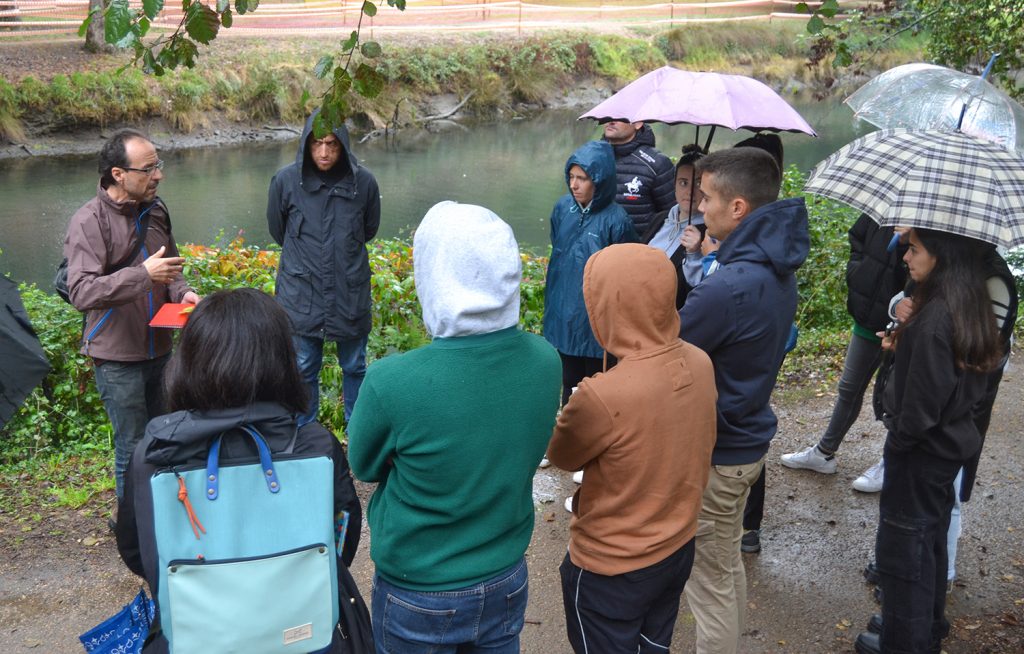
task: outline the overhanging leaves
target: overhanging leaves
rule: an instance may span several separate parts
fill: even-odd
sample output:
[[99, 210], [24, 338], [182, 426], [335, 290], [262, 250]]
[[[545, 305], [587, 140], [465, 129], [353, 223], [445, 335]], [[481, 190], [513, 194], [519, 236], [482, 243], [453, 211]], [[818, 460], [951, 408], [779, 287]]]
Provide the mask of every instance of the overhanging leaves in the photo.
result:
[[216, 37], [220, 26], [220, 20], [217, 13], [205, 5], [197, 1], [192, 3], [188, 9], [185, 27], [190, 37], [199, 43], [208, 44]]
[[142, 5], [144, 15], [151, 21], [155, 19], [164, 6], [164, 0], [143, 0]]
[[370, 99], [377, 97], [382, 91], [384, 87], [384, 78], [377, 70], [364, 63], [360, 63], [353, 77], [353, 87], [358, 94]]
[[324, 79], [333, 67], [334, 65], [334, 56], [326, 55], [320, 58], [314, 69], [314, 75], [319, 79]]
[[382, 55], [382, 49], [378, 42], [372, 41], [367, 41], [361, 45], [361, 51], [362, 55], [368, 58], [376, 58]]
[[362, 13], [371, 18], [375, 16], [377, 12], [377, 6], [368, 0], [364, 0], [363, 4], [361, 9]]
[[107, 43], [118, 44], [131, 34], [132, 21], [133, 15], [129, 7], [127, 0], [112, 0], [105, 13], [104, 20], [104, 37]]

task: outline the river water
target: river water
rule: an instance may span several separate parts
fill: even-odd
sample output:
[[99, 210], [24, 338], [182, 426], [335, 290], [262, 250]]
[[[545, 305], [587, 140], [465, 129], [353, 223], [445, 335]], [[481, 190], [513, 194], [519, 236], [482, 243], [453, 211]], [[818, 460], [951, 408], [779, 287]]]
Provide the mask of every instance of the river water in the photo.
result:
[[[402, 134], [392, 148], [382, 142], [354, 145], [355, 154], [376, 175], [382, 194], [382, 221], [380, 237], [409, 236], [429, 207], [445, 198], [489, 207], [511, 225], [521, 246], [540, 252], [548, 246], [548, 217], [555, 200], [566, 191], [562, 170], [568, 155], [581, 144], [602, 134], [594, 122], [575, 120], [580, 111], [549, 111], [532, 118], [434, 134], [422, 132]], [[166, 152], [161, 155], [166, 164], [159, 193], [169, 207], [177, 241], [212, 244], [221, 232], [230, 237], [242, 230], [247, 242], [262, 245], [269, 242], [265, 219], [267, 185], [275, 170], [295, 159], [296, 142], [248, 144]], [[64, 230], [72, 213], [94, 195], [97, 179], [95, 157], [39, 157], [0, 162], [0, 271], [48, 289], [55, 266], [60, 260]], [[792, 102], [819, 134], [817, 139], [797, 134], [783, 134], [787, 162], [805, 170], [869, 128], [854, 122], [851, 111], [834, 100]], [[682, 144], [694, 141], [694, 127], [654, 125], [659, 149], [674, 157]], [[750, 133], [718, 129], [711, 149], [722, 148], [748, 137]]]

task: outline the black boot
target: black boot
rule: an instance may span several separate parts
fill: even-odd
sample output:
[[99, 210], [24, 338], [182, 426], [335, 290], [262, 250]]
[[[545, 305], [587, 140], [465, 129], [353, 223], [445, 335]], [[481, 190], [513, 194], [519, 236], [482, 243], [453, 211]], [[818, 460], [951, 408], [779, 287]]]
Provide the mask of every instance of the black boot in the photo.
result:
[[878, 570], [874, 563], [875, 562], [870, 562], [865, 568], [862, 573], [867, 583], [876, 585], [880, 583], [880, 575]]
[[881, 654], [880, 643], [880, 635], [868, 632], [863, 632], [857, 636], [855, 643], [855, 651], [859, 654]]
[[882, 618], [881, 614], [876, 613], [871, 616], [867, 625], [867, 630], [871, 633], [880, 635], [882, 631]]

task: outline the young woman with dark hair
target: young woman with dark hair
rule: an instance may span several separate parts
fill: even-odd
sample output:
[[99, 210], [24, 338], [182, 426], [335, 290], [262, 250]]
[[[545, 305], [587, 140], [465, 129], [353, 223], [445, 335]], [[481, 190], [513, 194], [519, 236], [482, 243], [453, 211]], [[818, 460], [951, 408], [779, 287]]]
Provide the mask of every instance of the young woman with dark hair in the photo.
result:
[[950, 626], [944, 615], [947, 565], [947, 531], [954, 502], [954, 478], [982, 444], [972, 411], [986, 391], [986, 375], [1001, 362], [1002, 346], [986, 285], [984, 260], [991, 246], [967, 237], [915, 228], [909, 232], [909, 246], [904, 259], [915, 288], [911, 315], [894, 333], [883, 340], [883, 347], [895, 349], [894, 370], [885, 392], [883, 421], [888, 430], [883, 457], [886, 470], [880, 498], [880, 518], [875, 555], [883, 592], [881, 625], [876, 618], [868, 625], [881, 633], [862, 633], [855, 643], [860, 654], [877, 652], [938, 653]]
[[[159, 573], [150, 478], [159, 470], [173, 467], [182, 470], [204, 465], [211, 440], [222, 434], [238, 432], [247, 424], [260, 433], [274, 455], [287, 451], [289, 456], [306, 457], [327, 456], [333, 461], [333, 488], [323, 490], [333, 496], [334, 519], [347, 512], [352, 528], [346, 529], [341, 557], [346, 566], [351, 563], [359, 543], [361, 510], [346, 457], [337, 439], [316, 421], [298, 428], [297, 420], [307, 405], [306, 388], [298, 373], [287, 314], [271, 297], [252, 288], [216, 292], [197, 305], [167, 366], [165, 381], [170, 412], [151, 421], [128, 466], [124, 498], [120, 501], [116, 533], [119, 553], [131, 571], [146, 579], [154, 597], [158, 596]], [[220, 459], [222, 465], [254, 460], [257, 451], [251, 439], [238, 437], [222, 440]], [[143, 649], [146, 654], [167, 652], [167, 642], [159, 632]], [[342, 566], [338, 566], [339, 586], [352, 580]], [[329, 652], [342, 652], [337, 628]], [[193, 505], [204, 498], [192, 498]]]
[[699, 245], [705, 230], [703, 217], [696, 209], [699, 203], [699, 179], [695, 171], [695, 164], [706, 155], [698, 144], [683, 145], [681, 156], [676, 163], [674, 189], [676, 204], [667, 211], [655, 215], [648, 230], [640, 237], [641, 242], [664, 251], [676, 269], [677, 273], [677, 290], [675, 306], [679, 310], [685, 301], [685, 297], [695, 284], [687, 280], [684, 264], [690, 255], [683, 234], [692, 233], [690, 238], [695, 239], [698, 267], [700, 258]]
[[245, 406], [258, 402], [275, 402], [294, 412], [304, 413], [308, 401], [307, 392], [296, 368], [288, 318], [270, 296], [253, 288], [213, 294], [194, 312], [169, 364], [165, 380], [168, 411], [192, 410], [196, 411]]

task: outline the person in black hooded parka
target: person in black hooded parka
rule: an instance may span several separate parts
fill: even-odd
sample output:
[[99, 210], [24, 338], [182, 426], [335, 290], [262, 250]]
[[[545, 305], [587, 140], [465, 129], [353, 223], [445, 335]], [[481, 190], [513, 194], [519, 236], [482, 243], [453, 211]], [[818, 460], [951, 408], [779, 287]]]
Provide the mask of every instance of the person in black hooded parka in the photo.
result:
[[[149, 480], [159, 468], [203, 465], [212, 437], [250, 423], [262, 434], [274, 455], [286, 450], [296, 454], [328, 456], [334, 463], [334, 512], [348, 511], [350, 528], [346, 532], [341, 560], [350, 566], [359, 544], [362, 511], [344, 451], [336, 438], [316, 421], [298, 427], [298, 416], [306, 409], [307, 395], [296, 366], [288, 318], [270, 295], [248, 288], [217, 292], [197, 305], [167, 366], [165, 384], [169, 413], [151, 420], [132, 457], [126, 476], [125, 494], [119, 505], [116, 538], [121, 557], [132, 572], [146, 579], [154, 598], [158, 595], [159, 573]], [[255, 447], [249, 439], [224, 439], [221, 458], [224, 464], [255, 457]], [[167, 652], [167, 640], [152, 630], [144, 654]], [[338, 565], [339, 585], [352, 582], [348, 571]], [[342, 652], [337, 628], [329, 653]]]
[[267, 215], [269, 233], [282, 248], [275, 296], [292, 321], [299, 369], [310, 395], [309, 408], [301, 413], [300, 425], [316, 420], [319, 404], [319, 381], [324, 341], [335, 341], [343, 377], [342, 386], [345, 420], [351, 415], [366, 369], [366, 346], [371, 326], [370, 269], [366, 245], [377, 233], [380, 222], [380, 192], [375, 178], [352, 154], [347, 128], [340, 126], [318, 140], [312, 130], [317, 113], [308, 118], [299, 145], [295, 162], [279, 170], [270, 181]]

